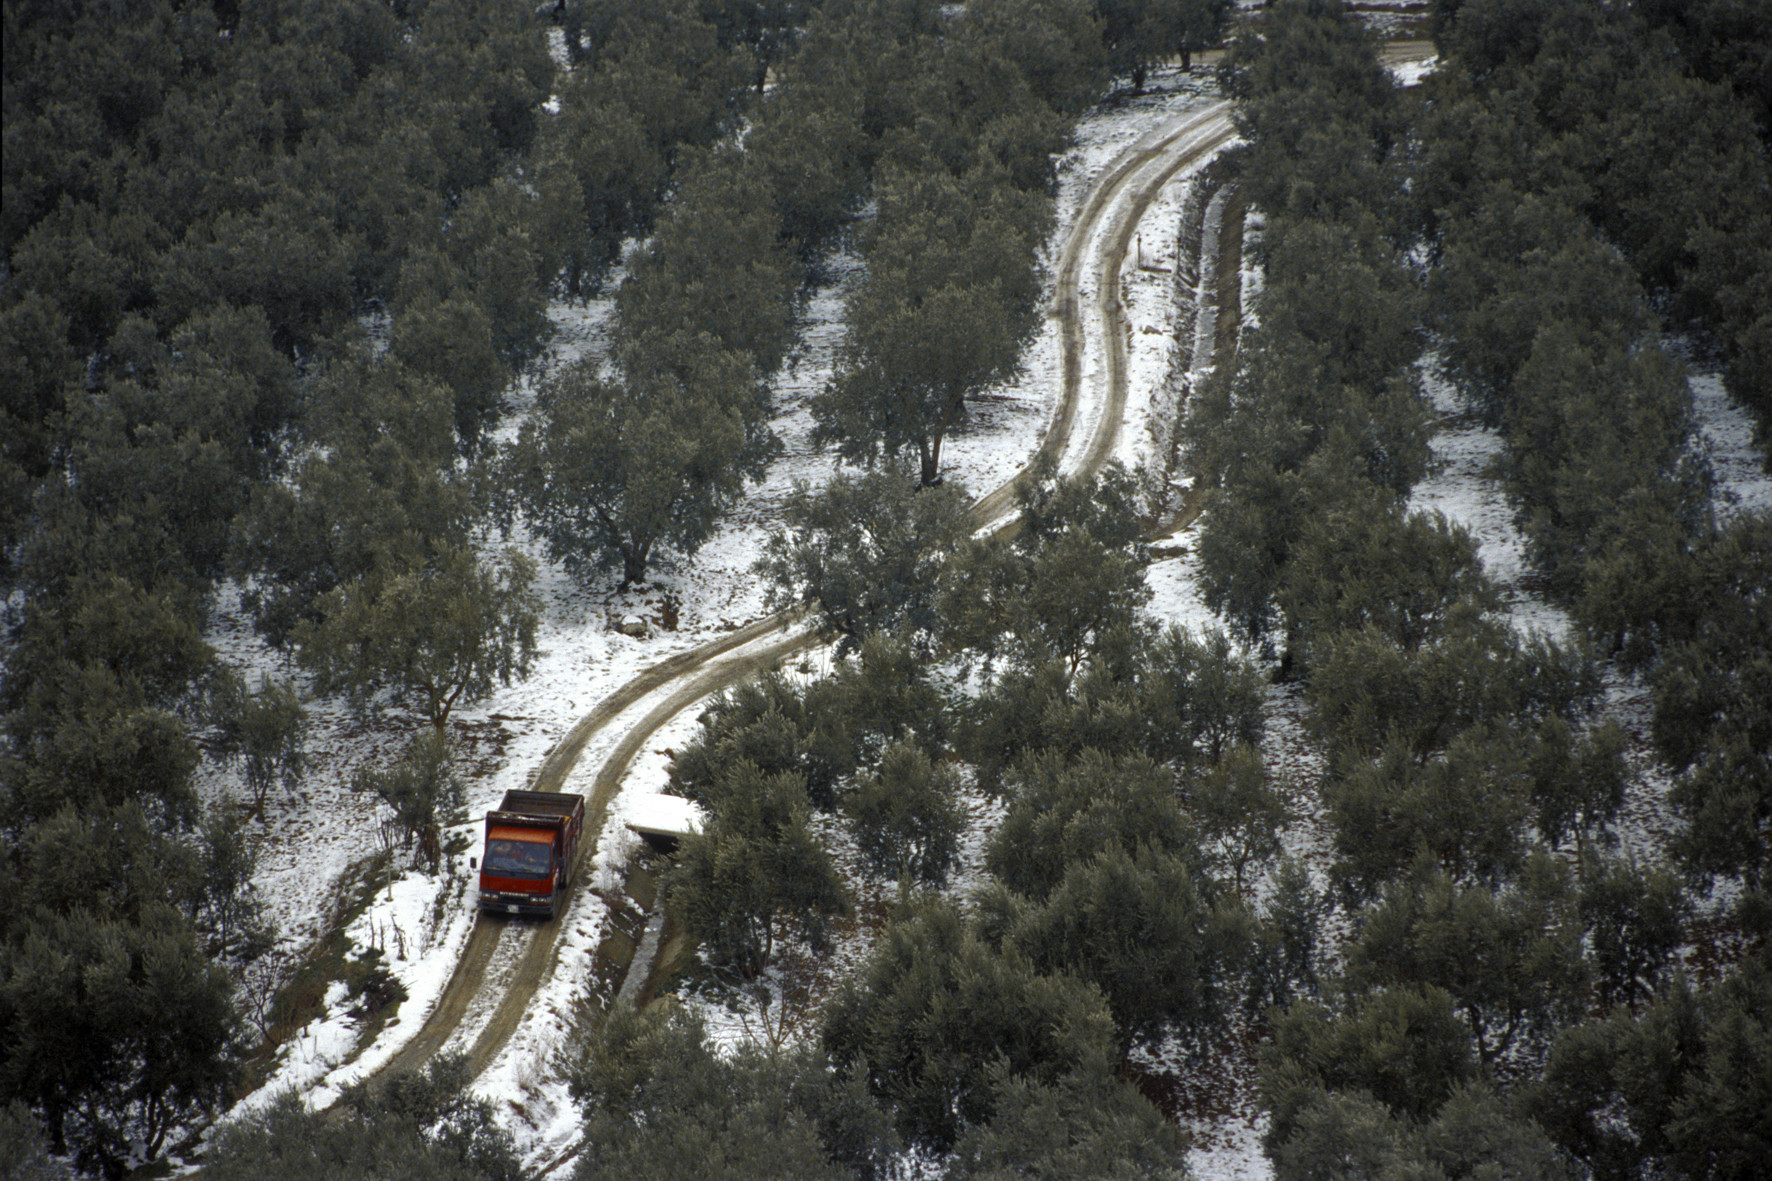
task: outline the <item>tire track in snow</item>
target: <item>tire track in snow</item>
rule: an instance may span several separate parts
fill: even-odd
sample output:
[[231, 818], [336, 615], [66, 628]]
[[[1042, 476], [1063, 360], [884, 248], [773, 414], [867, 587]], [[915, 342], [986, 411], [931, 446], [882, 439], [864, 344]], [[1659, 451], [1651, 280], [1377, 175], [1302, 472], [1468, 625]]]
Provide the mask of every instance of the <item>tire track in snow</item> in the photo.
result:
[[[1046, 459], [1070, 474], [1091, 474], [1104, 464], [1116, 441], [1127, 393], [1126, 343], [1122, 318], [1120, 272], [1141, 217], [1176, 173], [1223, 147], [1235, 137], [1226, 102], [1187, 114], [1122, 154], [1097, 183], [1064, 244], [1052, 304], [1061, 324], [1063, 383], [1059, 403], [1038, 452], [1012, 479], [974, 504], [973, 515], [980, 527], [998, 523], [1014, 506], [1014, 484]], [[510, 983], [468, 1052], [475, 1078], [492, 1065], [530, 1011], [534, 996], [558, 968], [560, 931], [582, 900], [584, 875], [605, 837], [610, 807], [636, 755], [658, 730], [684, 710], [751, 675], [825, 641], [800, 608], [760, 619], [721, 639], [680, 654], [642, 671], [578, 722], [544, 760], [530, 789], [558, 792], [592, 738], [610, 730], [654, 695], [675, 686], [632, 724], [598, 769], [585, 823], [599, 838], [583, 847], [573, 873], [581, 885], [564, 911], [551, 919], [516, 928], [531, 935]], [[420, 1066], [460, 1034], [471, 1004], [487, 986], [486, 969], [511, 924], [501, 917], [482, 913], [440, 999], [416, 1034], [370, 1077], [372, 1081]], [[1097, 343], [1105, 381], [1085, 383], [1091, 338]], [[1081, 294], [1086, 273], [1099, 277], [1094, 299], [1085, 307]]]

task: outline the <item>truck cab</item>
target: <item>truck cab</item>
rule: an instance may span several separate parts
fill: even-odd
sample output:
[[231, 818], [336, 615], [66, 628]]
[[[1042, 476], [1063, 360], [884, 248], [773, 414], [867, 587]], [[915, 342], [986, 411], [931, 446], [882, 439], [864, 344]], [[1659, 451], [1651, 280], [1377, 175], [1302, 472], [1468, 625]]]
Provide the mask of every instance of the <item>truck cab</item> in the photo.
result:
[[483, 857], [479, 865], [479, 907], [501, 913], [555, 916], [569, 899], [572, 873], [583, 825], [585, 801], [580, 795], [509, 790], [499, 808], [487, 813]]

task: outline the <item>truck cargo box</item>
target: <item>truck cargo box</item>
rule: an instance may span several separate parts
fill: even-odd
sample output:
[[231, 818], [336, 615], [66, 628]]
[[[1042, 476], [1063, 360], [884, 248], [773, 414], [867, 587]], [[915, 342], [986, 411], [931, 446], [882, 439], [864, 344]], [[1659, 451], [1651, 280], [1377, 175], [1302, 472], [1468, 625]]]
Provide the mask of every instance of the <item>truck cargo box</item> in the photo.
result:
[[538, 914], [554, 918], [570, 897], [571, 878], [583, 829], [585, 801], [581, 795], [508, 790], [500, 806], [486, 814], [484, 854], [480, 869], [478, 905], [483, 909], [509, 914]]

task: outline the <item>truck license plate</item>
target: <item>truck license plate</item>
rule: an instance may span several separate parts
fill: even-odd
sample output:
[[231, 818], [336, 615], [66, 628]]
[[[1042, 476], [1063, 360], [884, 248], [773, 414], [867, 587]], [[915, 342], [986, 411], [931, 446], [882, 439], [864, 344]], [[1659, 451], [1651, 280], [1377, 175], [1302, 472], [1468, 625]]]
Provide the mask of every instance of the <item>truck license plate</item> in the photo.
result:
[[517, 904], [507, 904], [507, 912], [514, 914], [518, 912], [518, 908]]

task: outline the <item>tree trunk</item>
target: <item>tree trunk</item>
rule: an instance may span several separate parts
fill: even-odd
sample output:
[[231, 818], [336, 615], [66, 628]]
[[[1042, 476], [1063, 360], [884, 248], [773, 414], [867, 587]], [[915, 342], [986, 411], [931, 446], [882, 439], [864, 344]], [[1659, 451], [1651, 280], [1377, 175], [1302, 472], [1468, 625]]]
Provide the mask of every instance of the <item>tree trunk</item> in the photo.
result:
[[622, 546], [624, 569], [622, 590], [644, 584], [648, 555], [645, 547], [629, 544]]
[[945, 436], [946, 422], [942, 421], [937, 424], [934, 429], [919, 445], [920, 469], [920, 487], [932, 487], [941, 485], [940, 466], [940, 455]]

